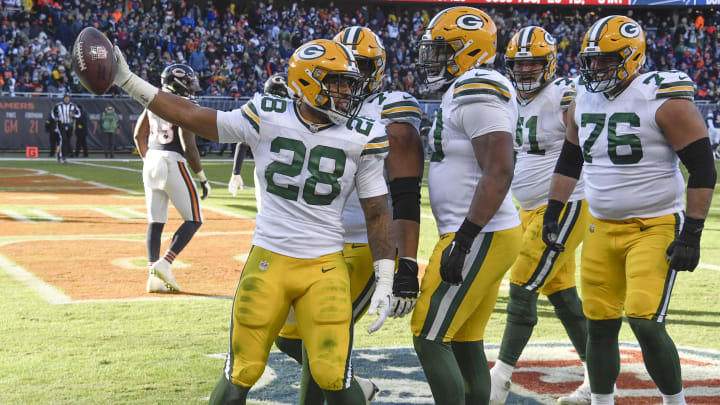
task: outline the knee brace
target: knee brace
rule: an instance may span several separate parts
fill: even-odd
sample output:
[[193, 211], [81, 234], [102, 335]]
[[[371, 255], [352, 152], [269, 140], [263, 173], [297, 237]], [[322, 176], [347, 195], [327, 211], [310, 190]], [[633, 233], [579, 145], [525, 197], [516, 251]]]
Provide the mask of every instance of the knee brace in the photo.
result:
[[578, 296], [576, 288], [573, 287], [568, 289], [562, 290], [548, 296], [548, 298], [554, 307], [555, 312], [557, 316], [561, 321], [566, 320], [575, 320], [579, 318], [584, 318], [582, 303]]
[[538, 293], [526, 289], [518, 285], [511, 283], [510, 286], [509, 300], [507, 309], [508, 315], [508, 322], [510, 322], [521, 325], [535, 326], [537, 323], [537, 303]]

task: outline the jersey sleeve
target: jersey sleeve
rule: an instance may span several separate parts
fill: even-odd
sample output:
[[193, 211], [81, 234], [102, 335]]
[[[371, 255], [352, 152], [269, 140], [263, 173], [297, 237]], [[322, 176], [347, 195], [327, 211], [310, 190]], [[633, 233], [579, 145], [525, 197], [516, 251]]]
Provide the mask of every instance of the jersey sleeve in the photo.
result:
[[464, 104], [455, 109], [453, 114], [458, 117], [458, 124], [461, 128], [463, 133], [467, 135], [470, 139], [485, 135], [494, 132], [507, 132], [514, 135], [518, 118], [516, 103], [485, 102], [481, 104]]
[[557, 87], [556, 90], [559, 96], [559, 107], [563, 110], [567, 110], [570, 105], [575, 98], [576, 94], [575, 83], [574, 81], [568, 78], [559, 78], [554, 81], [552, 85]]
[[497, 100], [506, 103], [514, 98], [514, 92], [508, 80], [502, 77], [498, 72], [481, 69], [476, 69], [462, 75], [454, 85], [452, 98], [453, 102], [459, 105], [481, 102], [489, 100]]
[[415, 129], [419, 131], [421, 119], [421, 109], [420, 105], [415, 97], [405, 92], [390, 92], [388, 101], [381, 106], [381, 122], [384, 126], [393, 123], [410, 123]]
[[655, 99], [663, 99], [678, 98], [687, 99], [693, 102], [696, 87], [694, 82], [686, 73], [678, 71], [670, 71], [666, 72], [657, 72], [648, 76], [643, 83], [656, 86], [655, 95]]
[[384, 168], [384, 161], [389, 151], [389, 142], [385, 130], [385, 126], [376, 123], [371, 131], [360, 155], [356, 177], [356, 185], [359, 198], [368, 198], [378, 196], [387, 193], [387, 185], [383, 174]]
[[259, 105], [261, 95], [256, 93], [249, 101], [239, 108], [228, 112], [222, 111], [217, 111], [217, 126], [219, 142], [224, 143], [234, 143], [245, 142], [251, 145], [256, 144], [259, 139], [261, 122], [257, 107]]

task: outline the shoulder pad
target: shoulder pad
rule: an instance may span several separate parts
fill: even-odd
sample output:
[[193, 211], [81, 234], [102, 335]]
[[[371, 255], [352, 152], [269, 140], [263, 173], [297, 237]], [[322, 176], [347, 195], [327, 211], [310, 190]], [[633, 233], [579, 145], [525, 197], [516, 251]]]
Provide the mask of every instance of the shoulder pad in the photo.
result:
[[388, 92], [384, 93], [385, 99], [381, 106], [381, 122], [385, 125], [392, 123], [409, 123], [418, 129], [420, 124], [422, 111], [420, 105], [415, 97], [405, 92]]
[[576, 96], [575, 83], [572, 79], [563, 77], [557, 79], [551, 84], [554, 88], [558, 95], [560, 100], [559, 105], [563, 110], [568, 108]]
[[389, 151], [389, 142], [383, 125], [367, 117], [360, 116], [349, 120], [346, 126], [347, 128], [355, 131], [367, 136], [365, 144], [361, 153], [361, 156], [373, 155], [383, 160]]
[[473, 69], [460, 76], [453, 86], [453, 101], [460, 104], [488, 101], [495, 101], [499, 100], [505, 103], [514, 98], [514, 92], [510, 83], [505, 77], [494, 71], [486, 69]]
[[660, 71], [658, 72], [650, 72], [646, 73], [639, 78], [643, 85], [650, 86], [655, 99], [677, 98], [683, 98], [693, 101], [696, 88], [694, 83], [690, 76], [683, 72], [679, 71]]

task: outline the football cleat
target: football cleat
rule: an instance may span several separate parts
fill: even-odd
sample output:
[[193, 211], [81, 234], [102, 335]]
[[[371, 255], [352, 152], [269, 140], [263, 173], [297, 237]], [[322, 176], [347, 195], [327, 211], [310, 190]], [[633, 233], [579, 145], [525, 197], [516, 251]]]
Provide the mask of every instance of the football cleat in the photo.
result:
[[171, 268], [172, 265], [165, 259], [160, 259], [151, 266], [150, 271], [150, 276], [155, 276], [163, 281], [168, 284], [168, 286], [177, 291], [181, 291], [179, 287], [173, 276]]
[[166, 283], [157, 277], [149, 274], [148, 280], [146, 286], [146, 291], [149, 293], [167, 293], [172, 291], [167, 285]]
[[510, 380], [504, 380], [494, 368], [490, 369], [491, 384], [490, 405], [504, 405], [506, 402], [512, 384]]
[[[569, 395], [558, 398], [558, 405], [591, 405], [591, 389], [589, 383], [587, 384], [584, 383]], [[614, 397], [616, 400], [618, 396], [617, 391], [617, 386], [615, 386], [614, 391]]]

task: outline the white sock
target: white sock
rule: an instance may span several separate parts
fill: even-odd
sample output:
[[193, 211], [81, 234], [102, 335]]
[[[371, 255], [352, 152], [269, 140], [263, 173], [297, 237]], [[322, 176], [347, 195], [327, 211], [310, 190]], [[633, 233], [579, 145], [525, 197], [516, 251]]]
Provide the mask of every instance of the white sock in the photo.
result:
[[589, 374], [586, 362], [582, 362], [582, 363], [584, 370], [584, 379], [582, 385], [586, 385], [588, 386], [590, 385]]
[[493, 366], [492, 370], [505, 381], [510, 381], [511, 377], [514, 370], [514, 367], [498, 359]]
[[684, 390], [681, 390], [679, 393], [671, 395], [667, 395], [663, 394], [663, 405], [686, 405], [686, 402], [684, 394]]
[[611, 392], [611, 394], [601, 394], [591, 393], [591, 403], [594, 405], [614, 405], [614, 396]]

